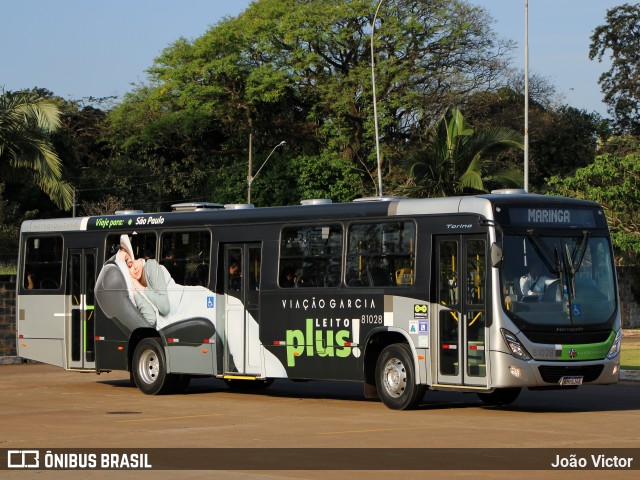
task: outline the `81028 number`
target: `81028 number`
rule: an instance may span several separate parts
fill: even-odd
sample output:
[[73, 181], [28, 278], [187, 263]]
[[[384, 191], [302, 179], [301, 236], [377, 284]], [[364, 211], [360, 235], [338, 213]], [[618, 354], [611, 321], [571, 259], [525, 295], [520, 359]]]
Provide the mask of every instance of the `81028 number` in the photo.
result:
[[361, 322], [363, 324], [383, 324], [383, 316], [380, 314], [370, 314], [368, 315], [362, 315]]

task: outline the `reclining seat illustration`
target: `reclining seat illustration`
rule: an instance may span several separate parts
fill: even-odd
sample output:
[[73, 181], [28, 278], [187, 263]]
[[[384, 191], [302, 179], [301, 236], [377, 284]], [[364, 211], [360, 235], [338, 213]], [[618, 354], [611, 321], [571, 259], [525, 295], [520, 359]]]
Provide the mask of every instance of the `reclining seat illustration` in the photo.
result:
[[[179, 341], [180, 347], [194, 347], [199, 351], [202, 344], [215, 344], [217, 353], [221, 357], [223, 349], [229, 353], [228, 363], [225, 368], [229, 371], [236, 371], [236, 358], [242, 358], [245, 354], [245, 335], [224, 336], [224, 327], [218, 330], [216, 312], [217, 301], [215, 293], [203, 286], [177, 284], [165, 267], [160, 265], [154, 260], [148, 260], [144, 266], [143, 274], [148, 282], [146, 297], [134, 297], [134, 283], [124, 258], [134, 259], [130, 241], [127, 235], [122, 235], [120, 248], [124, 251], [115, 255], [105, 263], [98, 277], [95, 288], [95, 298], [99, 309], [97, 317], [105, 316], [111, 320], [112, 330], [117, 327], [122, 333], [121, 338], [129, 340], [136, 330], [153, 328], [159, 332], [165, 346], [170, 338]], [[255, 354], [260, 355], [262, 366], [260, 370], [263, 375], [279, 378], [287, 378], [287, 373], [283, 364], [275, 355], [261, 344], [259, 334], [259, 326], [255, 319], [249, 318], [245, 334], [250, 337], [250, 344], [255, 345]], [[152, 303], [149, 298], [154, 296], [148, 291], [153, 283], [156, 287], [156, 298], [164, 313], [160, 314], [158, 307], [153, 305], [154, 313], [149, 313]], [[166, 297], [158, 296], [160, 289], [164, 290], [166, 285]], [[141, 302], [139, 298], [144, 298], [146, 302]], [[166, 302], [168, 298], [168, 313]]]
[[[216, 332], [213, 322], [206, 315], [208, 306], [206, 302], [212, 302], [213, 293], [201, 287], [197, 291], [192, 287], [183, 287], [172, 281], [168, 288], [171, 306], [171, 311], [168, 317], [162, 318], [156, 323], [150, 323], [135, 305], [130, 295], [130, 289], [126, 276], [126, 269], [118, 265], [115, 255], [105, 263], [98, 277], [94, 291], [97, 304], [107, 318], [113, 321], [128, 339], [137, 328], [156, 328], [165, 338], [179, 338], [182, 344], [202, 344], [204, 340], [211, 340]], [[199, 302], [193, 303], [194, 297], [199, 297]], [[215, 310], [210, 309], [210, 315], [214, 314]], [[183, 318], [179, 318], [181, 314], [185, 314]]]

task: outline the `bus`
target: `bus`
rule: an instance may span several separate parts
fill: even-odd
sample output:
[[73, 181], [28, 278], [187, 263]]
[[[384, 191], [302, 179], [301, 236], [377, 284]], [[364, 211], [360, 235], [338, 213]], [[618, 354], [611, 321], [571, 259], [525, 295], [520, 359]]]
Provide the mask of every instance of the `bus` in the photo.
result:
[[[474, 392], [489, 406], [513, 403], [522, 389], [574, 389], [582, 385], [604, 385], [618, 382], [622, 334], [613, 249], [603, 208], [594, 202], [530, 194], [522, 190], [502, 190], [483, 195], [425, 199], [375, 197], [337, 204], [325, 199], [302, 201], [303, 205], [257, 208], [251, 205], [177, 204], [172, 212], [149, 213], [126, 211], [104, 216], [26, 221], [21, 226], [16, 310], [18, 356], [81, 372], [129, 371], [132, 381], [146, 395], [184, 391], [192, 377], [210, 376], [225, 380], [231, 388], [266, 387], [275, 379], [361, 381], [365, 398], [378, 398], [389, 408], [402, 410], [419, 406], [427, 390]], [[144, 291], [132, 283], [132, 267], [144, 263], [143, 274], [156, 273], [147, 293], [158, 287], [168, 300], [169, 310], [154, 307], [144, 315], [139, 300]], [[538, 285], [524, 284], [535, 268]]]

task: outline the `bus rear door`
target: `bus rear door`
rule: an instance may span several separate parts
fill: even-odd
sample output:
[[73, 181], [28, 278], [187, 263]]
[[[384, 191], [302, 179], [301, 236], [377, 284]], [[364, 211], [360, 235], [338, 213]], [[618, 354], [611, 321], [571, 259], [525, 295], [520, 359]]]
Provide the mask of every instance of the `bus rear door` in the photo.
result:
[[67, 322], [65, 335], [66, 339], [67, 368], [71, 369], [90, 370], [95, 370], [95, 329], [94, 292], [97, 270], [97, 248], [68, 248], [67, 253], [67, 282], [66, 286], [67, 304]]
[[435, 355], [434, 362], [436, 383], [443, 385], [455, 385], [477, 387], [484, 387], [488, 386], [486, 340], [489, 336], [487, 330], [487, 288], [486, 237], [482, 235], [459, 235], [457, 236], [444, 236], [436, 238], [436, 259], [437, 313], [434, 328], [433, 345]]

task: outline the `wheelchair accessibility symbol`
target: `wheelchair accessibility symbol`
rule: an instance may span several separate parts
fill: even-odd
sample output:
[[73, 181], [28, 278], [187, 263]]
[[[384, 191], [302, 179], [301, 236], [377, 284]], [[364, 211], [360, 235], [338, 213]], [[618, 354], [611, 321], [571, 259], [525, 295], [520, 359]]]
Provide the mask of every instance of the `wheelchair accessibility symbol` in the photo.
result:
[[212, 296], [208, 296], [207, 299], [207, 308], [210, 309], [214, 308], [214, 297]]

